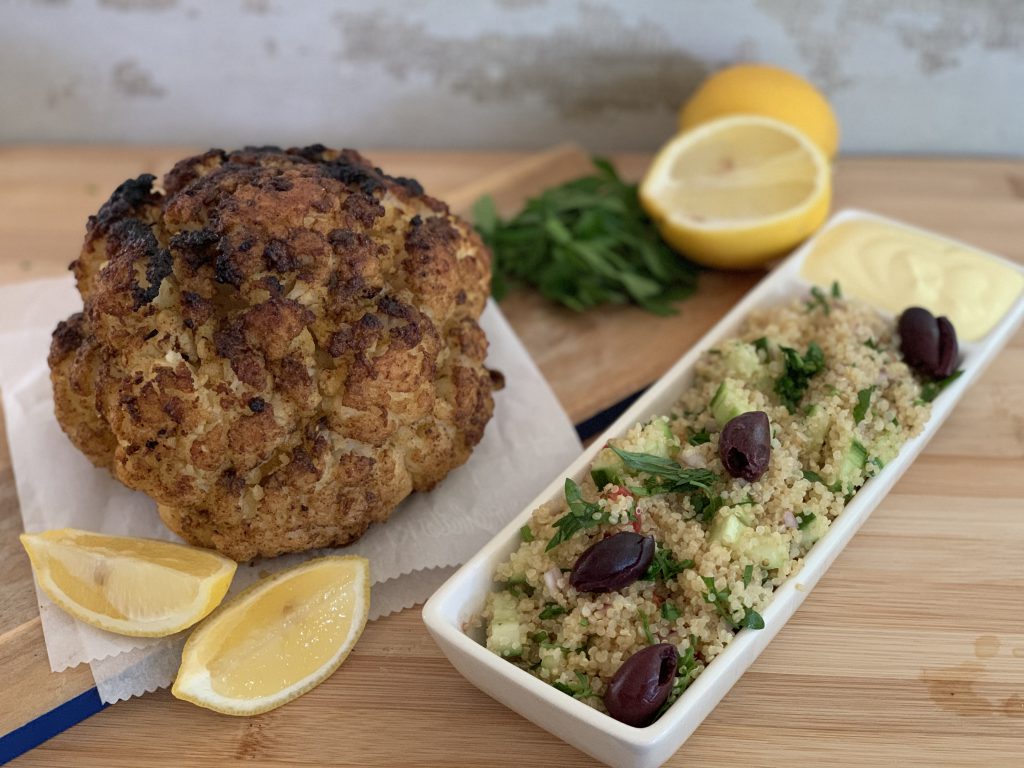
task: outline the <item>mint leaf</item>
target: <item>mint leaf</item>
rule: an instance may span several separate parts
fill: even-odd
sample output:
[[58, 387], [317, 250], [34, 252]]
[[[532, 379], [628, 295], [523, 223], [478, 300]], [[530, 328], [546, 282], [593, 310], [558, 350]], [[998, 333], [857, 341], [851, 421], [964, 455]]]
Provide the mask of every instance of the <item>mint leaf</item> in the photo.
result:
[[917, 402], [920, 404], [932, 402], [943, 390], [955, 381], [964, 373], [962, 368], [944, 379], [924, 383], [921, 388], [921, 395]]
[[627, 469], [635, 473], [644, 473], [650, 475], [642, 486], [635, 489], [631, 487], [634, 492], [639, 491], [641, 495], [652, 495], [668, 493], [692, 493], [709, 490], [719, 477], [714, 472], [701, 468], [685, 468], [672, 459], [648, 454], [624, 451], [610, 445], [612, 451], [622, 460]]
[[503, 221], [490, 198], [482, 198], [472, 209], [476, 227], [493, 254], [492, 289], [497, 299], [510, 283], [535, 286], [543, 296], [578, 312], [601, 305], [633, 303], [657, 315], [675, 314], [674, 302], [696, 291], [698, 268], [681, 257], [664, 242], [638, 201], [637, 185], [624, 182], [609, 161], [594, 157], [594, 173], [556, 186], [527, 201], [521, 212]]
[[869, 408], [871, 399], [875, 386], [873, 385], [865, 389], [860, 390], [857, 395], [857, 403], [853, 411], [853, 414], [856, 424], [863, 420]]
[[642, 578], [646, 581], [660, 580], [664, 582], [668, 582], [675, 578], [678, 574], [694, 565], [694, 560], [688, 559], [677, 561], [671, 550], [665, 548], [657, 547], [650, 565]]
[[609, 513], [601, 508], [598, 504], [584, 501], [580, 487], [570, 478], [566, 478], [564, 492], [568, 507], [568, 513], [554, 522], [556, 533], [546, 546], [545, 551], [549, 551], [559, 544], [569, 539], [581, 530], [596, 527], [601, 524], [609, 522]]
[[775, 383], [774, 391], [779, 397], [781, 401], [792, 414], [796, 412], [800, 401], [809, 385], [810, 379], [825, 368], [825, 361], [823, 352], [818, 344], [812, 340], [809, 345], [806, 353], [803, 357], [795, 350], [789, 347], [779, 346], [784, 356], [784, 372]]
[[709, 433], [706, 429], [698, 432], [694, 432], [688, 439], [688, 443], [693, 446], [696, 446], [708, 443], [711, 438]]
[[544, 607], [538, 615], [539, 620], [546, 620], [555, 618], [566, 613], [566, 608], [556, 603], [546, 603]]

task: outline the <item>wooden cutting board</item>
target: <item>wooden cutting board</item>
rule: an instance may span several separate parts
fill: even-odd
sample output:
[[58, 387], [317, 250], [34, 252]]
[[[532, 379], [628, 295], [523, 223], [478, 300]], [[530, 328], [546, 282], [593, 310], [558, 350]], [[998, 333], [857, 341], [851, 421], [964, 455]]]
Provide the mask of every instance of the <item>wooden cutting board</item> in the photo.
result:
[[[961, 405], [774, 642], [669, 764], [679, 766], [812, 764], [859, 765], [1020, 765], [1024, 751], [1024, 566], [1024, 335], [1018, 335]], [[254, 719], [234, 719], [193, 708], [161, 692], [110, 707], [15, 761], [17, 766], [218, 766], [227, 762], [295, 766], [589, 765], [588, 758], [478, 692], [455, 672], [432, 644], [415, 608], [371, 624], [345, 666], [320, 688], [282, 709]], [[654, 380], [720, 317], [760, 276], [706, 273], [697, 296], [681, 305], [678, 317], [657, 318], [627, 307], [579, 315], [548, 305], [531, 292], [514, 293], [501, 304], [575, 422], [585, 419]], [[184, 153], [180, 148], [69, 148], [0, 149], [0, 282], [58, 274], [76, 251], [84, 220], [118, 181], [144, 171], [159, 172]], [[850, 157], [836, 164], [836, 207], [858, 206], [934, 229], [1024, 262], [1024, 162]], [[56, 675], [48, 671], [26, 560], [15, 538], [21, 529], [6, 443], [0, 438], [0, 672], [5, 702], [0, 711], [0, 736], [92, 686], [87, 668]], [[569, 146], [542, 153], [372, 153], [373, 159], [391, 172], [417, 176], [429, 190], [463, 211], [482, 193], [492, 193], [505, 211], [513, 211], [528, 194], [587, 170], [586, 156]], [[644, 156], [615, 157], [623, 174], [637, 178], [647, 161]]]

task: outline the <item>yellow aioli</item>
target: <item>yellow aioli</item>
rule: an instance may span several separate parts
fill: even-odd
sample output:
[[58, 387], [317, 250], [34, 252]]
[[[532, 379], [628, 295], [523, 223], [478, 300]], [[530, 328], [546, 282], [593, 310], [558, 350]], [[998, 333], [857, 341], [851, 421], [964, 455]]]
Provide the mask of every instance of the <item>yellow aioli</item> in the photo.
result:
[[832, 226], [817, 238], [801, 267], [801, 276], [824, 287], [838, 280], [844, 294], [866, 301], [895, 315], [912, 306], [923, 306], [937, 316], [947, 315], [961, 340], [976, 340], [987, 334], [1012, 306], [1024, 287], [1024, 275], [980, 252], [945, 239], [884, 222], [870, 219], [852, 219]]

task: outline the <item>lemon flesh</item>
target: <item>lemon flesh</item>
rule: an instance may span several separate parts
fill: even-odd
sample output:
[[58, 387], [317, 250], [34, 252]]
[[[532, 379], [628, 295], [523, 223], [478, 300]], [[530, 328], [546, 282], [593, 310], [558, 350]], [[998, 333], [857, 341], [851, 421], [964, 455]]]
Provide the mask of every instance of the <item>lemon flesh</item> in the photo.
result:
[[172, 691], [176, 697], [225, 714], [252, 715], [274, 709], [315, 687], [340, 666], [363, 631], [368, 616], [370, 584], [368, 561], [358, 556], [318, 558], [268, 577], [230, 601], [193, 632], [184, 649], [182, 663]]
[[798, 129], [819, 146], [829, 159], [835, 155], [839, 141], [839, 126], [831, 106], [825, 97], [808, 81], [787, 70], [765, 64], [739, 64], [722, 70], [709, 77], [683, 106], [679, 114], [679, 130], [687, 130], [714, 119], [741, 114], [759, 115], [780, 120]]
[[709, 266], [723, 268], [749, 268], [761, 264], [789, 250], [818, 228], [827, 216], [831, 198], [831, 181], [828, 161], [817, 146], [797, 130], [776, 120], [751, 115], [717, 119], [676, 137], [658, 153], [639, 188], [640, 201], [666, 241], [689, 258]]
[[192, 626], [206, 616], [221, 602], [229, 587], [237, 566], [235, 562], [212, 551], [162, 541], [103, 535], [72, 529], [59, 529], [36, 534], [23, 534], [20, 539], [29, 556], [39, 586], [53, 602], [79, 620], [105, 630], [128, 636], [157, 637], [169, 635]]

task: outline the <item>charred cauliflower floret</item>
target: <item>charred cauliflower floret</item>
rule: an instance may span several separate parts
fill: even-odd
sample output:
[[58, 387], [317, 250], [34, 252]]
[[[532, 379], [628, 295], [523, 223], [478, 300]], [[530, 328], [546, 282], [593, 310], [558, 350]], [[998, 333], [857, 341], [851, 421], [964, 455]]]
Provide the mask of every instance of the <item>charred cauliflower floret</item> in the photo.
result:
[[470, 227], [410, 179], [389, 177], [353, 150], [252, 148], [229, 153], [216, 150], [181, 161], [165, 176], [162, 192], [153, 189], [153, 175], [124, 182], [89, 222], [81, 257], [72, 264], [85, 309], [57, 326], [49, 358], [58, 420], [76, 447], [123, 482], [154, 497], [164, 522], [185, 539], [241, 560], [352, 542], [412, 492], [429, 490], [469, 457], [493, 412], [492, 377], [483, 364], [488, 343], [478, 321], [489, 291], [490, 255]]

